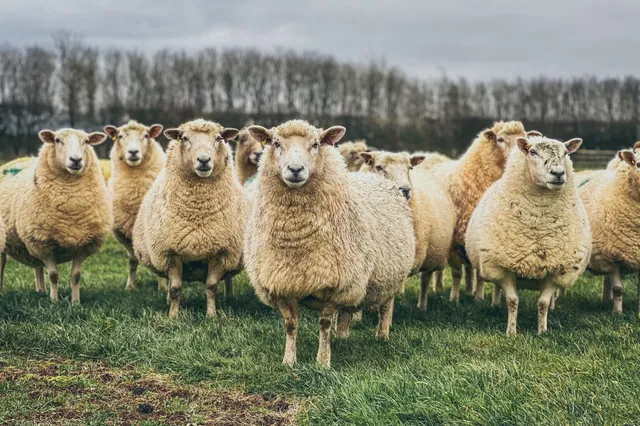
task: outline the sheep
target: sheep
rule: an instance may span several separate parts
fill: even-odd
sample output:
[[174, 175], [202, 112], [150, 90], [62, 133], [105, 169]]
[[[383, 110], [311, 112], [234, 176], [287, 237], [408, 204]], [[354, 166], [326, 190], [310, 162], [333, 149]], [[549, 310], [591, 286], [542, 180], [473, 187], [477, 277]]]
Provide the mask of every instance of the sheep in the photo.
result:
[[363, 163], [360, 153], [365, 152], [370, 152], [370, 149], [367, 145], [366, 140], [358, 140], [352, 141], [344, 142], [338, 145], [338, 149], [340, 154], [343, 158], [350, 172], [355, 172], [359, 171]]
[[245, 215], [245, 207], [242, 188], [236, 177], [229, 143], [240, 131], [209, 121], [198, 119], [164, 131], [165, 136], [171, 141], [167, 149], [166, 164], [143, 199], [133, 230], [133, 245], [135, 257], [159, 275], [169, 279], [169, 318], [175, 318], [178, 314], [183, 281], [205, 281], [207, 297], [207, 317], [216, 317], [216, 294], [218, 281], [236, 272], [241, 262]]
[[[579, 187], [580, 195], [583, 201], [591, 224], [593, 235], [593, 248], [588, 270], [600, 275], [605, 275], [603, 293], [603, 300], [613, 300], [613, 312], [617, 313], [622, 312], [622, 289], [621, 275], [623, 271], [640, 271], [640, 239], [638, 235], [640, 211], [638, 204], [640, 200], [640, 175], [638, 157], [634, 152], [625, 150], [618, 153], [620, 162], [616, 170], [603, 170], [592, 173], [591, 177]], [[638, 308], [640, 314], [640, 297]]]
[[556, 289], [571, 287], [585, 270], [591, 253], [591, 232], [588, 217], [574, 183], [573, 167], [569, 156], [580, 147], [582, 140], [576, 137], [564, 143], [540, 136], [526, 138], [517, 138], [518, 149], [514, 149], [509, 158], [503, 177], [493, 184], [482, 197], [469, 222], [466, 234], [466, 251], [473, 267], [478, 269], [482, 277], [499, 285], [505, 293], [508, 309], [507, 336], [516, 334], [518, 306], [517, 288], [541, 290], [538, 302], [538, 334], [547, 332], [547, 312]]
[[61, 129], [57, 131], [45, 130], [39, 131], [39, 137], [44, 144], [36, 160], [31, 162], [28, 168], [13, 176], [6, 175], [0, 183], [0, 213], [7, 227], [6, 253], [20, 262], [36, 269], [36, 286], [39, 291], [44, 291], [44, 268], [46, 266], [51, 283], [50, 297], [54, 303], [58, 301], [58, 265], [72, 260], [72, 287], [71, 302], [77, 305], [80, 301], [79, 288], [82, 262], [89, 256], [99, 250], [109, 236], [112, 219], [110, 197], [93, 146], [103, 143], [107, 136], [103, 133], [96, 132], [88, 134], [81, 130]]
[[[143, 198], [164, 165], [165, 155], [161, 145], [154, 140], [161, 134], [163, 126], [157, 123], [149, 127], [132, 120], [120, 127], [109, 125], [104, 127], [105, 133], [115, 141], [110, 154], [112, 170], [111, 177], [108, 183], [112, 198], [112, 204], [114, 219], [112, 229], [115, 239], [126, 248], [129, 259], [129, 273], [125, 288], [129, 290], [135, 288], [135, 280], [138, 261], [133, 252], [132, 236], [134, 223]], [[166, 290], [166, 283], [164, 278], [159, 278], [158, 283], [159, 290]]]
[[[465, 271], [465, 290], [470, 293], [473, 291], [473, 278], [475, 274], [468, 263], [464, 249], [464, 237], [469, 219], [481, 197], [491, 184], [502, 176], [508, 155], [515, 144], [516, 139], [527, 135], [521, 122], [517, 121], [501, 122], [494, 123], [493, 127], [481, 131], [462, 157], [457, 160], [438, 164], [432, 168], [433, 173], [447, 189], [454, 204], [454, 209], [457, 222], [455, 227], [451, 253], [449, 259], [452, 272], [452, 284], [450, 300], [459, 303], [459, 289], [463, 266]], [[479, 279], [476, 286], [475, 297], [480, 300], [484, 299], [483, 281]], [[436, 276], [437, 280], [441, 281], [442, 277]], [[494, 291], [494, 303], [496, 294]]]
[[[607, 165], [606, 169], [609, 170], [615, 170], [619, 167], [618, 166], [622, 161], [618, 152], [614, 157]], [[638, 142], [635, 142], [632, 148], [633, 153], [636, 154], [640, 148], [640, 141], [636, 141]]]
[[424, 156], [420, 154], [411, 156], [406, 153], [392, 153], [379, 151], [370, 153], [360, 153], [364, 160], [361, 172], [376, 173], [393, 181], [408, 200], [412, 211], [416, 244], [415, 257], [411, 272], [413, 274], [421, 272], [421, 286], [418, 305], [421, 310], [426, 310], [427, 304], [428, 285], [434, 271], [443, 271], [447, 264], [455, 224], [453, 206], [448, 194], [435, 180], [431, 173], [423, 168], [413, 168], [424, 160]]
[[245, 185], [250, 179], [254, 178], [257, 172], [259, 160], [263, 152], [262, 144], [254, 139], [250, 134], [247, 129], [242, 129], [238, 136], [238, 140], [235, 151], [235, 158], [236, 172], [241, 185]]
[[318, 364], [330, 367], [330, 331], [333, 314], [338, 310], [338, 333], [342, 335], [349, 325], [352, 312], [366, 305], [378, 308], [379, 317], [377, 337], [388, 339], [394, 298], [404, 283], [413, 263], [415, 248], [411, 211], [402, 194], [392, 182], [372, 173], [350, 173], [337, 149], [333, 147], [345, 133], [345, 127], [334, 126], [322, 131], [302, 120], [293, 120], [279, 125], [273, 132], [261, 126], [248, 127], [252, 136], [267, 145], [258, 172], [256, 198], [249, 214], [245, 236], [244, 264], [254, 290], [262, 302], [279, 309], [284, 319], [286, 334], [286, 342], [283, 363], [290, 366], [296, 362], [296, 340], [298, 324], [298, 304], [303, 299], [313, 299], [320, 304]]

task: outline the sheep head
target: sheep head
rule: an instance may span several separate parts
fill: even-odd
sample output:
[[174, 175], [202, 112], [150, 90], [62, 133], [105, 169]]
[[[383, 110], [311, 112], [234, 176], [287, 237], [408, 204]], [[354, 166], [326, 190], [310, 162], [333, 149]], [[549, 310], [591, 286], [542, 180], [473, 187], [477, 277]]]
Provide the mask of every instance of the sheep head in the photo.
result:
[[81, 174], [90, 160], [88, 155], [92, 149], [91, 146], [98, 145], [106, 140], [107, 135], [101, 132], [95, 132], [88, 134], [82, 130], [70, 129], [66, 128], [55, 131], [47, 130], [43, 130], [39, 132], [39, 138], [46, 144], [50, 144], [53, 148], [57, 165], [60, 170], [64, 170], [73, 175], [77, 175]]
[[494, 123], [492, 128], [484, 130], [482, 133], [485, 139], [496, 146], [501, 154], [503, 159], [506, 160], [513, 147], [516, 145], [516, 140], [521, 137], [526, 138], [527, 134], [522, 123], [519, 121], [513, 121], [505, 122], [501, 121]]
[[520, 150], [526, 157], [525, 163], [532, 181], [539, 187], [554, 190], [559, 190], [563, 188], [566, 181], [567, 174], [567, 170], [571, 171], [571, 161], [568, 155], [573, 153], [579, 148], [582, 143], [582, 139], [576, 138], [570, 140], [564, 143], [555, 140], [542, 137], [535, 137], [531, 138], [517, 138], [517, 145]]
[[412, 189], [412, 185], [410, 177], [410, 170], [416, 165], [423, 161], [425, 157], [424, 155], [417, 155], [411, 156], [407, 153], [394, 153], [381, 151], [375, 152], [363, 152], [359, 154], [363, 160], [364, 164], [361, 169], [362, 172], [368, 172], [377, 174], [390, 180], [396, 184], [407, 200], [411, 199]]
[[352, 142], [346, 142], [342, 143], [337, 147], [344, 160], [346, 164], [349, 171], [352, 172], [359, 171], [363, 164], [363, 158], [359, 155], [363, 152], [369, 152], [370, 150], [365, 141], [363, 140]]
[[127, 164], [132, 167], [136, 167], [142, 163], [146, 155], [149, 146], [152, 140], [159, 136], [163, 129], [163, 125], [157, 124], [147, 127], [135, 121], [131, 120], [127, 124], [120, 127], [109, 125], [104, 127], [105, 133], [114, 140], [115, 147], [118, 152], [118, 158], [124, 159]]
[[234, 138], [240, 131], [232, 128], [225, 128], [219, 124], [199, 119], [182, 124], [179, 128], [167, 129], [164, 133], [167, 138], [177, 142], [178, 146], [174, 148], [173, 154], [178, 156], [182, 167], [189, 173], [195, 173], [198, 177], [205, 178], [216, 175], [223, 170], [229, 160], [227, 147], [228, 141]]
[[275, 129], [269, 130], [261, 126], [250, 126], [248, 130], [254, 138], [269, 147], [265, 152], [266, 160], [261, 167], [266, 167], [276, 171], [285, 185], [291, 188], [299, 188], [305, 185], [324, 159], [324, 150], [329, 149], [337, 143], [344, 135], [346, 128], [339, 126], [334, 126], [322, 131], [302, 120], [293, 120], [282, 124]]
[[252, 137], [248, 130], [244, 129], [239, 133], [237, 150], [236, 155], [242, 157], [244, 162], [245, 161], [252, 164], [257, 165], [261, 156], [263, 152], [263, 145], [259, 141]]

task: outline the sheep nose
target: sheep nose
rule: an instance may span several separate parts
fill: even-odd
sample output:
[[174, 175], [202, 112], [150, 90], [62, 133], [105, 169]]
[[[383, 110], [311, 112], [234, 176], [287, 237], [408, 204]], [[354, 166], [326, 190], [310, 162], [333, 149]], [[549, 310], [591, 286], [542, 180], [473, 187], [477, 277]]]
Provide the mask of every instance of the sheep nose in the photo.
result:
[[551, 169], [550, 172], [553, 175], [559, 178], [564, 176], [565, 174], [565, 170], [563, 169]]
[[409, 200], [411, 196], [411, 189], [408, 187], [401, 187], [400, 189], [402, 193], [407, 200]]
[[69, 157], [69, 158], [71, 162], [75, 163], [79, 163], [83, 161], [82, 157], [72, 156]]
[[294, 175], [296, 175], [301, 172], [304, 168], [305, 167], [301, 165], [299, 166], [293, 166], [289, 165], [288, 168]]
[[137, 149], [131, 149], [127, 151], [129, 152], [128, 153], [132, 155], [132, 156], [136, 156], [138, 155], [140, 151]]
[[256, 159], [258, 160], [258, 158], [259, 160], [262, 154], [262, 152], [255, 152], [254, 154]]
[[203, 164], [204, 164], [208, 163], [211, 159], [211, 157], [210, 156], [206, 156], [202, 155], [197, 157], [197, 161]]

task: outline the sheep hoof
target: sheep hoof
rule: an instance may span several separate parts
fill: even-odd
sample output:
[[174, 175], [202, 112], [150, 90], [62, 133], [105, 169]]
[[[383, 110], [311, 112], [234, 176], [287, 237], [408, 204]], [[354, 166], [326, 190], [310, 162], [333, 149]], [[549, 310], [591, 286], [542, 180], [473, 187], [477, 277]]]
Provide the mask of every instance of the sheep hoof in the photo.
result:
[[514, 336], [516, 335], [516, 331], [515, 327], [513, 328], [507, 328], [506, 335], [510, 337], [510, 336]]
[[285, 356], [282, 363], [284, 363], [282, 364], [289, 367], [293, 367], [296, 362], [296, 357], [291, 357], [289, 358]]

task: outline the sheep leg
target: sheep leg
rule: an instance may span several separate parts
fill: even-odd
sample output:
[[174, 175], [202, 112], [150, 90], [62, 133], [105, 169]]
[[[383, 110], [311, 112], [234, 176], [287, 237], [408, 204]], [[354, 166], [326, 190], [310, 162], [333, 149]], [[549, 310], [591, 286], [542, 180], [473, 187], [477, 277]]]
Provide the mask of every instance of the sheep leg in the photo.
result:
[[44, 267], [38, 267], [34, 269], [35, 281], [35, 286], [36, 292], [41, 293], [45, 293], [46, 291], [45, 284], [44, 271]]
[[377, 332], [377, 337], [383, 339], [389, 339], [390, 328], [392, 321], [394, 302], [394, 297], [387, 302], [379, 306], [379, 318]]
[[452, 277], [452, 284], [450, 296], [450, 301], [452, 302], [459, 303], [460, 284], [462, 275], [462, 271], [463, 270], [451, 267]]
[[547, 321], [548, 311], [553, 300], [555, 296], [556, 286], [549, 284], [544, 286], [540, 294], [537, 305], [538, 311], [538, 334], [541, 334], [547, 332]]
[[612, 301], [613, 299], [612, 286], [611, 279], [609, 275], [606, 275], [603, 280], [603, 293], [602, 297], [603, 301]]
[[168, 293], [168, 297], [170, 306], [169, 311], [169, 318], [176, 318], [179, 312], [180, 296], [182, 288], [182, 273], [183, 265], [181, 259], [175, 258], [168, 270], [168, 276], [170, 287]]
[[502, 289], [498, 283], [495, 283], [493, 292], [492, 297], [492, 306], [496, 306], [500, 304], [502, 296]]
[[0, 290], [4, 289], [3, 288], [4, 282], [4, 276], [7, 258], [6, 252], [2, 252], [0, 255]]
[[137, 268], [139, 263], [137, 259], [133, 257], [129, 257], [129, 274], [126, 285], [126, 290], [133, 290], [135, 287], [135, 280]]
[[71, 277], [72, 293], [71, 298], [72, 304], [80, 304], [80, 287], [81, 269], [85, 256], [78, 256], [73, 260], [72, 265]]
[[230, 300], [233, 296], [233, 276], [229, 276], [225, 278], [225, 298]]
[[559, 288], [557, 292], [557, 297], [564, 297], [566, 292], [566, 289], [564, 288]]
[[296, 341], [298, 325], [298, 302], [294, 299], [280, 299], [277, 304], [282, 316], [283, 316], [286, 333], [286, 337], [285, 352], [283, 360], [283, 365], [292, 366], [296, 363]]
[[504, 291], [508, 309], [508, 323], [506, 332], [507, 336], [515, 335], [516, 333], [517, 320], [519, 299], [517, 294], [516, 287], [515, 276], [512, 274], [508, 274], [501, 280], [500, 285]]
[[336, 337], [340, 339], [345, 339], [349, 337], [350, 327], [351, 322], [352, 318], [352, 313], [346, 312], [339, 310], [337, 314], [336, 333]]
[[167, 292], [169, 287], [168, 285], [168, 281], [167, 279], [162, 277], [158, 277], [157, 284], [157, 288], [158, 292]]
[[557, 296], [556, 292], [558, 291], [554, 292], [550, 299], [549, 308], [549, 310], [555, 310]]
[[363, 317], [363, 310], [359, 310], [352, 314], [351, 320], [353, 324], [354, 323], [361, 322]]
[[623, 290], [621, 278], [620, 273], [620, 269], [616, 267], [616, 269], [612, 272], [609, 275], [611, 283], [613, 296], [613, 313], [622, 313], [623, 297]]
[[50, 297], [53, 302], [56, 303], [58, 302], [58, 284], [59, 276], [56, 263], [53, 259], [49, 259], [44, 261], [46, 267], [48, 272], [50, 283]]
[[462, 267], [464, 268], [465, 286], [465, 292], [469, 294], [473, 293], [474, 288], [474, 277], [475, 275], [473, 267], [470, 265], [466, 265], [466, 264]]
[[476, 270], [476, 284], [475, 295], [475, 299], [479, 301], [483, 301], [484, 299], [484, 280], [481, 276], [479, 270]]
[[434, 272], [433, 287], [434, 292], [440, 292], [444, 290], [444, 277], [445, 271], [442, 270]]
[[206, 284], [207, 302], [207, 317], [211, 318], [217, 316], [216, 309], [216, 298], [218, 283], [220, 279], [221, 275], [219, 268], [218, 270], [219, 264], [216, 262], [209, 262], [208, 269]]
[[331, 357], [330, 340], [332, 319], [335, 311], [335, 306], [326, 302], [321, 309], [319, 315], [319, 324], [320, 328], [319, 337], [319, 346], [317, 356], [317, 361], [321, 366], [329, 368], [330, 367]]
[[419, 296], [418, 304], [418, 308], [424, 311], [428, 310], [427, 309], [427, 303], [429, 288], [429, 284], [431, 280], [433, 273], [423, 272], [421, 274], [421, 286]]

